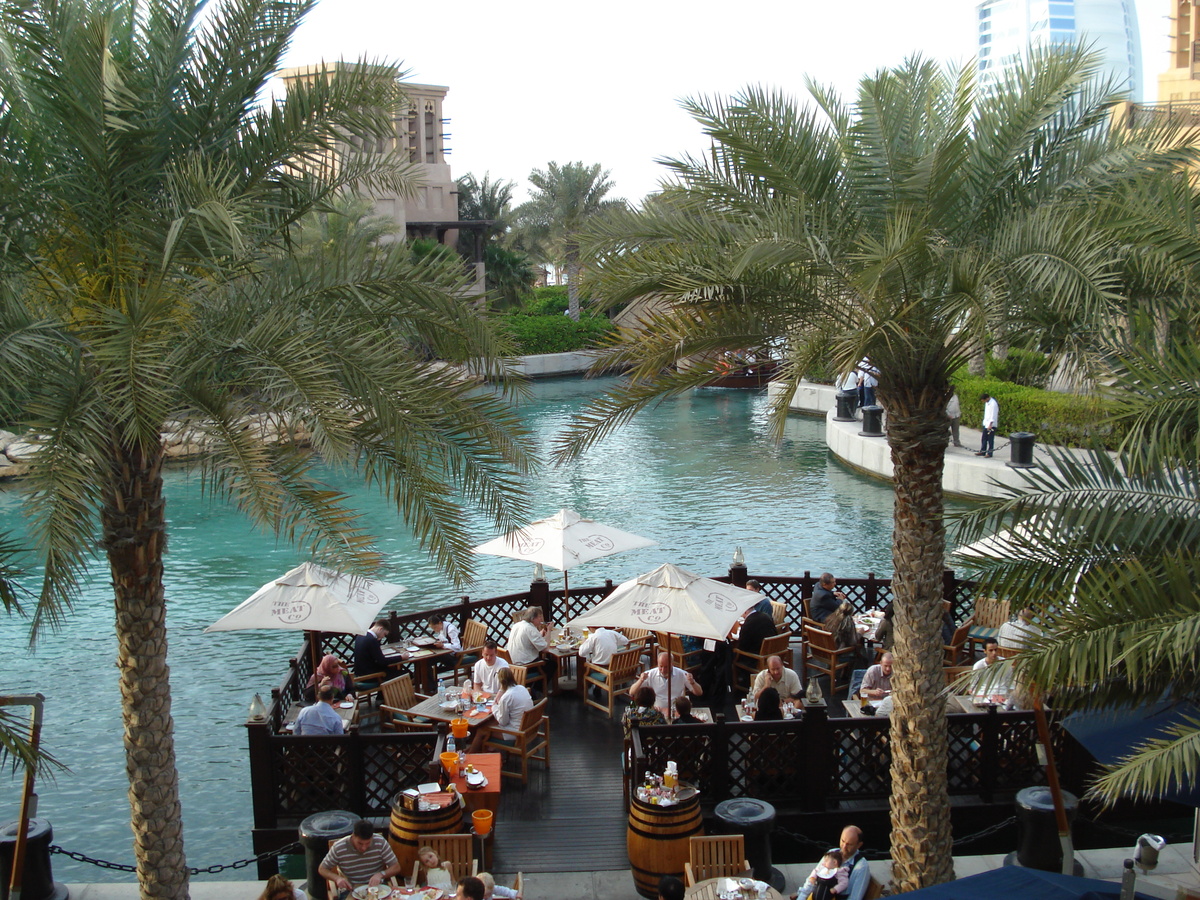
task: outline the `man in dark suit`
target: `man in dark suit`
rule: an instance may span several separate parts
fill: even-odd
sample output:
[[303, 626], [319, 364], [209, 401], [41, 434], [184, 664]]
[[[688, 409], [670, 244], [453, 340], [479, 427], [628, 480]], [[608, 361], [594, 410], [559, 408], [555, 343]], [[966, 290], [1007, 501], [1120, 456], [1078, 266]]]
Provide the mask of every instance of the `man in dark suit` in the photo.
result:
[[[389, 663], [382, 650], [382, 639], [388, 635], [388, 622], [384, 618], [374, 622], [367, 632], [356, 637], [354, 647], [354, 664], [353, 671], [356, 687], [378, 687], [378, 673], [386, 673]], [[374, 679], [367, 676], [377, 676]]]
[[834, 576], [827, 572], [821, 575], [818, 585], [814, 590], [809, 604], [812, 618], [822, 623], [837, 609], [846, 598], [843, 592], [835, 590], [836, 584]]

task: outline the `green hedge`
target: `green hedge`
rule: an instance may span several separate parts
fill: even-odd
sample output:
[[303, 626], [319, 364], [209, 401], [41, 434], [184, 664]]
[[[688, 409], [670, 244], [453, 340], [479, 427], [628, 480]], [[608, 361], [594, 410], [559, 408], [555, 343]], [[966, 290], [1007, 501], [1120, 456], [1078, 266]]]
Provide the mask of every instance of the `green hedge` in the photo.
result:
[[567, 352], [589, 348], [602, 336], [613, 330], [613, 324], [605, 317], [584, 317], [577, 323], [565, 315], [535, 316], [514, 314], [504, 317], [501, 321], [502, 325], [517, 343], [517, 352], [522, 355]]
[[1006, 359], [998, 359], [989, 355], [986, 366], [988, 377], [997, 380], [1042, 389], [1046, 387], [1053, 372], [1053, 359], [1045, 354], [1013, 348], [1009, 350]]
[[963, 424], [977, 429], [982, 421], [983, 403], [978, 397], [985, 392], [996, 398], [1000, 406], [999, 434], [1006, 435], [1016, 431], [1032, 432], [1038, 443], [1074, 446], [1089, 446], [1098, 441], [1107, 449], [1114, 450], [1124, 436], [1124, 428], [1117, 429], [1109, 420], [1108, 404], [1097, 396], [1065, 394], [1014, 384], [993, 378], [982, 378], [959, 374], [954, 380], [960, 398]]

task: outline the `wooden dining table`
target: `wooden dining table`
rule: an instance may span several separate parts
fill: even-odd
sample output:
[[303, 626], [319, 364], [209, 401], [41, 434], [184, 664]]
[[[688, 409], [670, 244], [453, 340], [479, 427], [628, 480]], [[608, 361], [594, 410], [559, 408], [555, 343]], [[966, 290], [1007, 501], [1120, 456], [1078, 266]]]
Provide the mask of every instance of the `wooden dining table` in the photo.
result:
[[461, 713], [456, 710], [443, 707], [441, 698], [437, 696], [432, 696], [408, 708], [407, 712], [412, 715], [438, 722], [450, 723], [454, 719], [462, 717], [467, 719], [472, 732], [480, 726], [494, 722], [492, 707], [490, 703], [481, 711], [474, 706], [467, 712]]
[[502, 783], [502, 753], [466, 753], [465, 762], [479, 770], [484, 776], [487, 782], [482, 788], [474, 788], [469, 785], [463, 772], [458, 773], [454, 780], [457, 790], [464, 800], [466, 810], [468, 814], [477, 810], [489, 810], [496, 813], [499, 805]]
[[436, 639], [430, 638], [420, 638], [413, 641], [401, 641], [383, 645], [382, 650], [390, 668], [408, 665], [412, 667], [414, 683], [419, 692], [430, 693], [434, 691], [434, 663], [438, 660], [456, 656], [456, 651], [439, 648], [433, 645]]
[[[736, 885], [737, 879], [730, 879], [723, 876], [702, 881], [687, 889], [684, 896], [690, 900], [717, 900], [728, 888], [727, 882], [734, 882], [734, 895], [736, 896]], [[783, 900], [783, 894], [768, 884], [765, 893], [751, 895], [755, 898], [764, 898], [764, 900]]]

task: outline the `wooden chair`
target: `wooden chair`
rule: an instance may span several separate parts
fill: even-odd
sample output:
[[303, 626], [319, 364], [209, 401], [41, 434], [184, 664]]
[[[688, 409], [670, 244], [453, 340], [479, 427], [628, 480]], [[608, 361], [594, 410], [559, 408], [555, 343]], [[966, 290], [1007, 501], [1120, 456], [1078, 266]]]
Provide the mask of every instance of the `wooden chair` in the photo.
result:
[[811, 601], [811, 597], [803, 597], [800, 601], [802, 605], [802, 616], [806, 619], [812, 619], [811, 608], [810, 609]]
[[771, 601], [772, 617], [777, 628], [784, 629], [786, 625], [787, 609], [787, 604], [775, 601]]
[[516, 771], [502, 768], [502, 775], [520, 778], [523, 783], [528, 783], [528, 763], [530, 759], [541, 760], [548, 769], [550, 756], [549, 718], [544, 715], [548, 700], [544, 699], [524, 713], [519, 729], [505, 729], [495, 725], [490, 726], [483, 745], [483, 752], [501, 752], [506, 757], [514, 756], [520, 759], [520, 770]]
[[660, 652], [666, 650], [670, 652], [673, 666], [692, 672], [697, 671], [700, 667], [704, 651], [700, 649], [692, 651], [684, 651], [681, 636], [677, 634], [669, 634], [661, 632], [656, 632], [656, 640]]
[[[629, 687], [638, 675], [643, 646], [639, 644], [613, 654], [607, 666], [600, 666], [584, 660], [581, 674], [585, 704], [605, 711], [610, 719], [613, 717], [615, 702], [618, 696], [627, 695]], [[603, 702], [593, 699], [591, 695], [591, 687], [601, 691], [604, 696]]]
[[[519, 677], [518, 683], [528, 687], [539, 687], [545, 692], [546, 685], [545, 666], [544, 660], [540, 659], [522, 666], [517, 666], [512, 663], [511, 654], [504, 648], [497, 648], [497, 656], [510, 664], [510, 668], [514, 669], [514, 676]], [[516, 669], [521, 669], [524, 674], [518, 674]]]
[[944, 645], [944, 655], [943, 666], [959, 666], [960, 658], [966, 649], [970, 630], [974, 620], [969, 616], [965, 621], [958, 626], [953, 633], [950, 643]]
[[692, 837], [689, 841], [689, 860], [685, 862], [685, 885], [690, 888], [702, 881], [714, 878], [733, 877], [749, 870], [750, 865], [746, 858], [743, 835], [718, 835], [703, 837]]
[[982, 653], [985, 640], [989, 638], [997, 638], [1000, 627], [1010, 618], [1010, 601], [993, 598], [977, 598], [972, 616], [973, 624], [969, 632], [969, 647], [972, 658], [977, 647]]
[[[471, 834], [431, 834], [422, 836], [420, 843], [434, 850], [442, 864], [449, 874], [453, 883], [464, 877], [478, 875], [478, 861], [473, 858]], [[417, 859], [413, 864], [412, 884], [417, 887], [421, 863]], [[336, 898], [336, 892], [329, 895]]]
[[734, 687], [741, 687], [743, 683], [741, 676], [744, 672], [747, 677], [745, 684], [751, 684], [758, 673], [767, 667], [767, 660], [772, 656], [780, 656], [785, 666], [791, 668], [791, 655], [789, 647], [790, 633], [784, 633], [763, 639], [758, 654], [751, 654], [735, 648], [733, 656]]
[[[326, 879], [327, 893], [327, 897], [337, 897], [340, 892], [334, 880]], [[401, 886], [394, 876], [387, 880], [387, 884], [394, 889]], [[328, 847], [331, 849], [339, 839], [332, 839], [328, 841]], [[340, 868], [334, 869], [340, 874], [344, 875]], [[466, 836], [469, 841], [471, 836]]]
[[380, 708], [380, 729], [390, 731], [433, 730], [434, 726], [429, 720], [414, 716], [408, 710], [428, 697], [414, 692], [411, 674], [405, 674], [389, 680], [380, 685], [380, 694], [382, 701]]
[[526, 666], [511, 665], [507, 668], [512, 672], [516, 684], [524, 686], [526, 683], [527, 674], [528, 670]]
[[834, 635], [830, 632], [806, 623], [804, 626], [805, 656], [806, 667], [829, 677], [831, 692], [835, 692], [839, 683], [839, 674], [850, 671], [855, 653], [855, 647], [838, 648]]

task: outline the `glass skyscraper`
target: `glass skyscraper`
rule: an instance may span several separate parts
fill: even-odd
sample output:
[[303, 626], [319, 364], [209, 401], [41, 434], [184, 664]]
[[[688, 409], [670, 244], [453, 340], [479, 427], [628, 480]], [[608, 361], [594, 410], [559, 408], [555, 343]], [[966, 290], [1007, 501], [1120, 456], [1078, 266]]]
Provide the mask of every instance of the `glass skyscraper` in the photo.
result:
[[978, 4], [978, 71], [983, 84], [993, 83], [1026, 54], [1029, 47], [1045, 46], [1060, 43], [1078, 43], [1092, 46], [1105, 60], [1104, 74], [1112, 78], [1135, 101], [1142, 100], [1141, 45], [1134, 0], [984, 0]]

